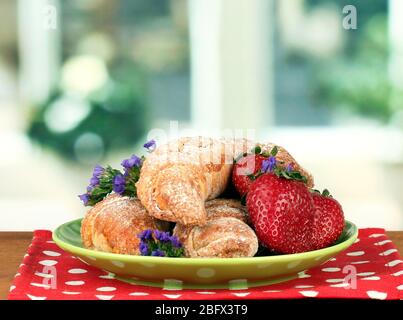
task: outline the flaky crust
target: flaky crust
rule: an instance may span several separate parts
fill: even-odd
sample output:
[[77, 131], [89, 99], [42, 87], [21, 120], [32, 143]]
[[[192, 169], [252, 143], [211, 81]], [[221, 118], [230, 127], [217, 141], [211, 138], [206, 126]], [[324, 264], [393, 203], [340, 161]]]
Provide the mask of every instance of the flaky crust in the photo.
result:
[[250, 223], [248, 213], [246, 207], [242, 205], [240, 201], [235, 199], [222, 199], [218, 198], [218, 199], [211, 200], [206, 202], [205, 206], [207, 213], [207, 219], [210, 220], [223, 217], [229, 217], [236, 218], [248, 224]]
[[81, 235], [83, 243], [86, 248], [102, 251], [122, 254], [139, 255], [139, 240], [137, 236], [140, 232], [146, 229], [160, 229], [165, 226], [149, 215], [139, 200], [114, 194], [103, 200], [90, 209], [82, 221], [81, 230]]
[[204, 225], [206, 221], [205, 201], [219, 196], [227, 186], [230, 176], [234, 158], [239, 154], [247, 151], [252, 144], [246, 140], [230, 140], [199, 137], [188, 137], [179, 139], [158, 147], [145, 161], [142, 168], [140, 178], [136, 185], [138, 197], [149, 213], [156, 218], [163, 220], [177, 222], [187, 225]]
[[179, 224], [175, 226], [174, 233], [179, 239], [184, 247], [186, 256], [195, 258], [212, 257], [230, 258], [233, 257], [250, 257], [256, 254], [258, 247], [258, 240], [253, 230], [247, 224], [248, 220], [248, 215], [245, 207], [238, 200], [226, 199], [217, 199], [206, 202], [207, 222], [204, 226], [187, 226]]

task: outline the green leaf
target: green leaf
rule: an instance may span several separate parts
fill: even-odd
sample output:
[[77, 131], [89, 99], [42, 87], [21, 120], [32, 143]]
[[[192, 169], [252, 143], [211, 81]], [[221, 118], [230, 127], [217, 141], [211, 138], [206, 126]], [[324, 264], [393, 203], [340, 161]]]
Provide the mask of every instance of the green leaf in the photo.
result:
[[165, 257], [180, 257], [184, 256], [184, 250], [183, 246], [178, 248], [173, 246], [172, 243], [168, 242], [163, 242], [157, 241], [154, 237], [151, 239], [146, 241], [147, 244], [149, 249], [147, 255], [151, 255], [152, 251], [154, 251], [158, 249], [164, 252], [165, 253]]
[[306, 184], [308, 181], [306, 177], [301, 175], [301, 177], [300, 181], [301, 181]]
[[273, 172], [274, 174], [279, 177], [291, 180], [300, 181], [304, 183], [307, 183], [307, 178], [300, 173], [300, 172], [295, 170], [288, 172], [285, 168], [278, 166], [273, 170]]
[[293, 179], [304, 182], [305, 184], [307, 181], [306, 177], [302, 175], [299, 171], [292, 171], [289, 173]]
[[261, 147], [260, 146], [256, 146], [253, 150], [252, 152], [255, 154], [260, 154], [261, 152]]
[[107, 195], [111, 190], [112, 192], [112, 188], [108, 189], [104, 189], [99, 187], [94, 188], [91, 192], [90, 195], [90, 196], [95, 197], [103, 196]]
[[324, 189], [322, 193], [322, 196], [328, 197], [329, 195], [330, 197], [330, 193], [328, 189]]
[[251, 180], [254, 181], [256, 178], [254, 174], [250, 174], [246, 176]]
[[270, 154], [272, 156], [276, 156], [278, 152], [278, 147], [276, 146], [274, 146], [271, 151]]
[[292, 178], [289, 174], [288, 172], [284, 171], [282, 171], [282, 176], [288, 179], [292, 179]]
[[241, 204], [245, 206], [246, 204], [246, 194], [244, 194], [241, 198]]

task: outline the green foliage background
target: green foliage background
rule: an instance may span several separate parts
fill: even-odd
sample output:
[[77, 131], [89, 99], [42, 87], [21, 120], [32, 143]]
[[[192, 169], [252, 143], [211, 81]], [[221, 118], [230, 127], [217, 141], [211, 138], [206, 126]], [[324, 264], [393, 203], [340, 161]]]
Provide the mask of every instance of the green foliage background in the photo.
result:
[[105, 155], [113, 150], [131, 147], [139, 140], [146, 131], [148, 126], [146, 83], [145, 73], [137, 66], [128, 59], [121, 58], [109, 66], [110, 80], [106, 87], [84, 98], [90, 105], [90, 112], [79, 124], [69, 131], [61, 133], [53, 132], [46, 123], [45, 114], [52, 104], [64, 94], [63, 90], [59, 88], [42, 104], [34, 110], [28, 130], [28, 134], [31, 139], [43, 146], [70, 160], [77, 160], [74, 148], [75, 143], [82, 133], [93, 133], [97, 135], [103, 140]]

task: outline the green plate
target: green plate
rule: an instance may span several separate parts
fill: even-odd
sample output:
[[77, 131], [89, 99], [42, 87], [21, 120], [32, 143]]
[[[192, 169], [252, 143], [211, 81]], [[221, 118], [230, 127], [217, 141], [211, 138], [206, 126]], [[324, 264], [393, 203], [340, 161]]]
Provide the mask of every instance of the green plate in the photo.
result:
[[240, 258], [173, 258], [125, 255], [102, 252], [83, 248], [80, 234], [81, 218], [59, 226], [53, 233], [53, 238], [58, 246], [91, 265], [115, 274], [117, 279], [136, 284], [161, 287], [168, 289], [178, 289], [182, 288], [197, 289], [245, 289], [249, 287], [266, 285], [285, 281], [296, 278], [300, 272], [322, 264], [350, 246], [356, 240], [358, 233], [357, 227], [347, 220], [343, 233], [333, 246], [322, 249], [303, 253], [271, 256]]

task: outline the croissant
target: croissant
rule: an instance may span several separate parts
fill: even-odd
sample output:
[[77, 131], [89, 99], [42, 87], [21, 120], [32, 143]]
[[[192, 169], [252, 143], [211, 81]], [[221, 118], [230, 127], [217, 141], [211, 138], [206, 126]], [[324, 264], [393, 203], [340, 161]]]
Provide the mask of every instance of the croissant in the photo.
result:
[[140, 178], [136, 185], [138, 197], [147, 210], [149, 214], [158, 219], [180, 223], [186, 225], [204, 225], [206, 221], [205, 201], [219, 196], [227, 186], [230, 176], [234, 157], [250, 149], [251, 142], [244, 140], [231, 140], [196, 137], [178, 139], [159, 147], [143, 162]]
[[137, 236], [140, 232], [146, 229], [165, 229], [164, 223], [158, 221], [149, 215], [139, 200], [114, 194], [107, 197], [90, 209], [82, 221], [81, 230], [82, 241], [85, 247], [101, 251], [123, 254], [139, 255], [139, 240]]
[[255, 255], [258, 249], [258, 240], [253, 230], [247, 224], [248, 220], [248, 215], [245, 207], [241, 205], [240, 201], [228, 199], [215, 199], [206, 203], [207, 219], [207, 223], [203, 226], [187, 226], [179, 224], [175, 226], [174, 233], [180, 240], [185, 250], [185, 256], [197, 258], [206, 257], [219, 257], [223, 258], [240, 257], [250, 257]]
[[240, 220], [245, 223], [250, 224], [249, 217], [246, 207], [242, 205], [240, 201], [235, 199], [222, 199], [218, 198], [218, 199], [211, 200], [206, 202], [205, 205], [208, 220], [212, 220], [218, 218], [227, 217], [231, 217]]

